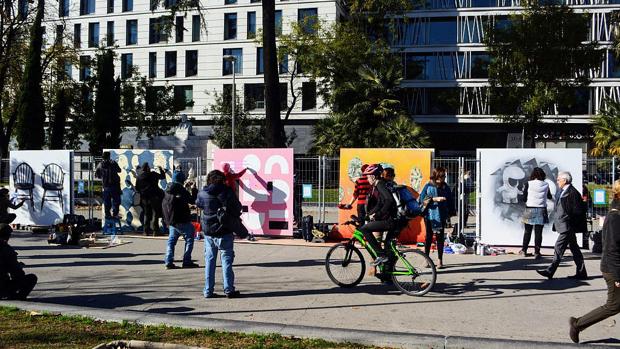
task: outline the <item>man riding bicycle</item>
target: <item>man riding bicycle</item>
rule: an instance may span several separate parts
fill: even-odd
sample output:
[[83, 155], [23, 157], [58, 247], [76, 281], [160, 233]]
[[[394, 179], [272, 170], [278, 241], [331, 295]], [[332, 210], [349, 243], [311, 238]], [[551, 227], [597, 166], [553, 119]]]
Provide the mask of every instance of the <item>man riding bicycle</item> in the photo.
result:
[[370, 265], [375, 266], [388, 262], [389, 258], [373, 234], [376, 231], [387, 231], [386, 242], [386, 247], [388, 241], [397, 237], [404, 226], [403, 221], [397, 218], [398, 214], [397, 204], [391, 192], [387, 189], [385, 181], [380, 177], [383, 169], [379, 164], [372, 164], [367, 167], [363, 173], [367, 177], [371, 187], [367, 203], [367, 216], [365, 220], [369, 222], [358, 229], [363, 233], [364, 237], [373, 250], [377, 251], [377, 257]]

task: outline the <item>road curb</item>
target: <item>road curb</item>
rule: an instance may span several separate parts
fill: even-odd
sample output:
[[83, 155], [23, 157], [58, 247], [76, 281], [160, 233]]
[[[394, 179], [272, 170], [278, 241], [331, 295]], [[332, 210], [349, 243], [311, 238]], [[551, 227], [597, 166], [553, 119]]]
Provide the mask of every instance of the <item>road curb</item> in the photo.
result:
[[342, 329], [259, 322], [217, 319], [191, 316], [159, 314], [136, 311], [105, 309], [45, 303], [17, 301], [0, 301], [0, 306], [15, 307], [23, 310], [85, 316], [100, 320], [117, 322], [128, 321], [146, 325], [162, 325], [198, 329], [204, 329], [251, 334], [262, 334], [275, 333], [285, 336], [305, 338], [318, 338], [334, 342], [348, 342], [366, 345], [385, 346], [399, 348], [495, 349], [528, 348], [561, 349], [565, 348], [600, 349], [601, 345], [578, 345], [570, 343], [561, 343], [499, 339], [474, 338], [470, 337], [432, 335], [400, 332], [365, 331], [353, 329]]

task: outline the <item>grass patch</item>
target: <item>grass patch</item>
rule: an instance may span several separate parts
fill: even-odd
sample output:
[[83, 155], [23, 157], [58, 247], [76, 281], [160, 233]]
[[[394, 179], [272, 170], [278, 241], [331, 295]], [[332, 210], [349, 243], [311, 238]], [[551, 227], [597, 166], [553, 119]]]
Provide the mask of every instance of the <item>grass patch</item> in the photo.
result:
[[248, 335], [235, 333], [219, 332], [211, 330], [197, 330], [163, 326], [145, 326], [126, 321], [121, 323], [99, 321], [87, 317], [55, 315], [51, 314], [33, 315], [28, 312], [8, 307], [0, 307], [0, 347], [5, 348], [23, 349], [50, 348], [91, 348], [99, 344], [121, 339], [165, 342], [212, 348], [288, 348], [292, 349], [311, 348], [377, 348], [353, 344], [340, 344], [317, 339], [303, 339], [284, 337], [276, 334], [262, 335]]

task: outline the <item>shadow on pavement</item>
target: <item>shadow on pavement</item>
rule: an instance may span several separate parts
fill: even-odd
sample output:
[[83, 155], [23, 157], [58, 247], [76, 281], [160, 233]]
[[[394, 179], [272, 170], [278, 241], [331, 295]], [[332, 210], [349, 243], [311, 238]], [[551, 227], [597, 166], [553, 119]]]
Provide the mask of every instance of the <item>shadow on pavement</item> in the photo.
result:
[[137, 253], [139, 254], [131, 253], [115, 253], [93, 253], [71, 254], [52, 254], [32, 255], [23, 258], [30, 259], [49, 259], [60, 258], [64, 259], [81, 258], [95, 259], [116, 258], [130, 258], [142, 256], [155, 256], [153, 255], [162, 256], [164, 253]]
[[[39, 302], [69, 305], [85, 306], [88, 307], [110, 309], [142, 305], [150, 303], [156, 303], [161, 301], [161, 298], [145, 298], [123, 293], [110, 293], [112, 294], [88, 295], [69, 296], [47, 297], [40, 297], [32, 298], [33, 301]], [[180, 302], [190, 300], [190, 298], [166, 298], [165, 302]]]
[[582, 342], [580, 343], [583, 344], [620, 344], [620, 340], [616, 338], [609, 338], [605, 339], [600, 339]]
[[158, 259], [159, 260], [112, 260], [88, 261], [76, 262], [56, 263], [52, 263], [34, 264], [36, 265], [28, 264], [26, 267], [29, 269], [37, 268], [60, 267], [78, 267], [101, 266], [126, 266], [149, 265], [162, 264], [163, 266], [163, 261]]
[[265, 267], [269, 268], [280, 267], [298, 267], [321, 266], [325, 265], [325, 259], [311, 259], [309, 260], [288, 261], [270, 262], [261, 263], [243, 264], [235, 264], [234, 267]]

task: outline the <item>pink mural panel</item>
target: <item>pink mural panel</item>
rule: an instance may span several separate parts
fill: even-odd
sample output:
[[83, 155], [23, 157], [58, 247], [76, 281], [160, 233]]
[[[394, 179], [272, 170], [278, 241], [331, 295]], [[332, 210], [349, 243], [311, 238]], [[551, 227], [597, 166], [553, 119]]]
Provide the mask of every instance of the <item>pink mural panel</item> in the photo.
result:
[[281, 236], [292, 236], [293, 216], [293, 149], [217, 149], [214, 154], [214, 169], [222, 170], [227, 162], [235, 173], [248, 169], [238, 180], [239, 199], [244, 207], [242, 218], [246, 227], [256, 235]]

